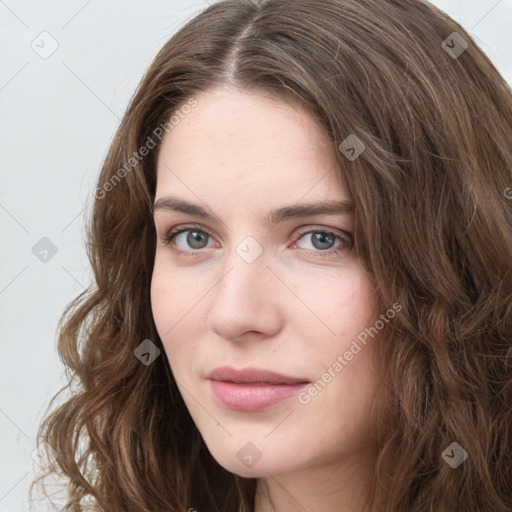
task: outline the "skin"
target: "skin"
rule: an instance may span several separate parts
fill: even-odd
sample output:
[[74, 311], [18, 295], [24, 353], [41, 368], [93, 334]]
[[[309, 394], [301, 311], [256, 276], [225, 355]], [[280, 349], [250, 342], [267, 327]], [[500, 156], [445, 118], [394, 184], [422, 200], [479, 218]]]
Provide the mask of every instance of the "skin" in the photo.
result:
[[[352, 341], [379, 317], [375, 293], [355, 251], [344, 247], [336, 237], [324, 245], [314, 244], [312, 228], [342, 236], [354, 233], [354, 213], [323, 214], [287, 219], [270, 228], [263, 219], [273, 208], [326, 200], [351, 199], [336, 177], [333, 148], [319, 124], [304, 111], [266, 95], [227, 87], [212, 89], [195, 96], [198, 103], [165, 137], [158, 157], [156, 200], [171, 195], [203, 207], [221, 219], [216, 223], [197, 216], [163, 209], [155, 211], [157, 244], [151, 294], [153, 316], [178, 387], [194, 421], [214, 458], [226, 469], [241, 476], [259, 478], [255, 511], [364, 511], [376, 449], [376, 418], [369, 413], [372, 403], [383, 391], [375, 360], [377, 335], [306, 405], [293, 397], [260, 412], [241, 412], [223, 408], [213, 398], [206, 375], [217, 366], [228, 365], [239, 369], [254, 366], [316, 382], [351, 345]], [[166, 245], [162, 242], [172, 228], [192, 222], [206, 234], [195, 243], [187, 231]], [[248, 235], [254, 238], [264, 251], [250, 264], [235, 251]], [[236, 455], [250, 441], [262, 453], [259, 461], [249, 468]], [[172, 249], [195, 251], [193, 255], [177, 255]]]

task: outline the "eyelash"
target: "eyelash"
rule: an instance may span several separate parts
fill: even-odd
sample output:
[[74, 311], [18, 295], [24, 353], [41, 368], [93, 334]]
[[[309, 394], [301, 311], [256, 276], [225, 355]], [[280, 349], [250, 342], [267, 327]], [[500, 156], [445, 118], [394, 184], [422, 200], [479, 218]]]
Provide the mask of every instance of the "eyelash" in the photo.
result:
[[[314, 251], [306, 249], [300, 249], [314, 257], [319, 257], [318, 254], [322, 254], [322, 257], [340, 253], [346, 250], [352, 249], [354, 244], [351, 233], [345, 232], [346, 238], [332, 231], [318, 228], [319, 229], [305, 229], [298, 234], [293, 243], [297, 242], [305, 235], [315, 233], [320, 233], [329, 235], [340, 241], [341, 243], [338, 247], [324, 251], [320, 250]], [[182, 233], [189, 231], [195, 231], [206, 235], [212, 238], [210, 234], [204, 230], [198, 225], [190, 224], [188, 225], [183, 225], [178, 228], [171, 229], [161, 241], [162, 245], [165, 246], [171, 244], [175, 237]], [[182, 250], [172, 246], [171, 250], [178, 255], [187, 256], [196, 256], [198, 253], [203, 252], [203, 249], [191, 250]]]

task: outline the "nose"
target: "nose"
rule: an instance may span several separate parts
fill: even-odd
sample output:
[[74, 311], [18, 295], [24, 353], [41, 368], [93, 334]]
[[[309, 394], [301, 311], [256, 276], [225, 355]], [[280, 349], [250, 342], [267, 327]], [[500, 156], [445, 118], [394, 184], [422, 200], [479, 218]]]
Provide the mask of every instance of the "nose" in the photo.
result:
[[208, 329], [226, 340], [237, 341], [249, 335], [264, 338], [274, 336], [282, 329], [283, 318], [278, 290], [278, 282], [275, 276], [268, 268], [264, 253], [251, 263], [246, 263], [235, 251], [223, 268], [223, 277], [212, 291], [214, 297], [211, 306], [208, 317]]

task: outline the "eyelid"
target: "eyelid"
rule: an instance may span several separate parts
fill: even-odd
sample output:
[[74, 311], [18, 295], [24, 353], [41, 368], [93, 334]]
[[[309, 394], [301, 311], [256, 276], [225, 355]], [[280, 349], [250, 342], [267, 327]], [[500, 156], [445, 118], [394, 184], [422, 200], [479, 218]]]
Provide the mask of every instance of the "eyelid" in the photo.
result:
[[346, 238], [350, 240], [354, 237], [350, 232], [342, 230], [338, 228], [329, 228], [324, 226], [316, 225], [309, 225], [303, 229], [299, 228], [300, 231], [294, 236], [296, 242], [301, 236], [305, 234], [319, 232], [326, 233], [330, 233], [338, 236], [342, 238], [346, 237]]

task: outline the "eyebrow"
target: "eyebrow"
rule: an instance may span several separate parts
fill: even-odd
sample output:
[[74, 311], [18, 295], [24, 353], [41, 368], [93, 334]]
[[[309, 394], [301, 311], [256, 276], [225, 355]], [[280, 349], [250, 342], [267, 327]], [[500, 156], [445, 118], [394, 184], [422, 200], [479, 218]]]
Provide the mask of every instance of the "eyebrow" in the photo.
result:
[[[352, 201], [343, 199], [338, 201], [324, 201], [286, 206], [271, 210], [264, 220], [265, 225], [272, 226], [288, 219], [305, 217], [317, 215], [340, 215], [354, 212], [354, 204]], [[196, 216], [215, 223], [223, 223], [216, 215], [210, 213], [205, 209], [198, 205], [190, 203], [173, 196], [167, 196], [159, 199], [155, 202], [152, 209], [153, 214], [157, 211], [174, 211], [184, 213], [192, 216]]]

